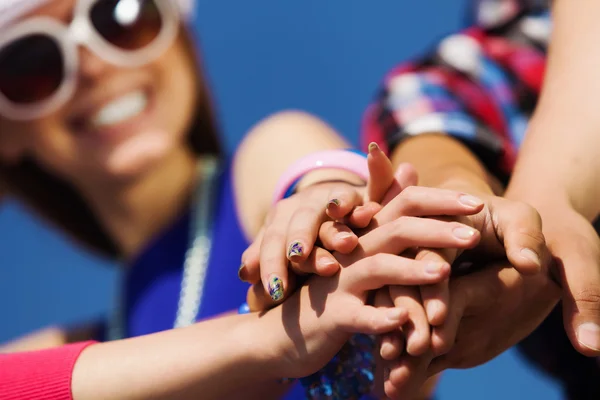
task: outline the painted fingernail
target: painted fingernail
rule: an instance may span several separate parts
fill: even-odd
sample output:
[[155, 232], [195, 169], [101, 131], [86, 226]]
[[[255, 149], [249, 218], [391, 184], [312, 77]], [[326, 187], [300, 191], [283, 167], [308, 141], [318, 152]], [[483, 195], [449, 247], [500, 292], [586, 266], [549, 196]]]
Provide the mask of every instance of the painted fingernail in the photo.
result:
[[275, 275], [271, 275], [268, 282], [268, 288], [270, 297], [273, 301], [278, 302], [283, 298], [283, 283], [281, 279]]
[[464, 205], [475, 208], [483, 204], [482, 200], [476, 197], [469, 195], [463, 195], [459, 197], [459, 202]]
[[402, 309], [396, 307], [389, 309], [386, 313], [386, 318], [390, 321], [396, 322], [400, 321], [404, 313]]
[[586, 347], [595, 351], [600, 351], [600, 326], [592, 322], [580, 325], [577, 331], [577, 338], [581, 345]]
[[534, 263], [539, 267], [541, 267], [541, 262], [540, 258], [537, 253], [532, 250], [528, 248], [523, 248], [520, 252], [521, 256], [526, 259]]
[[453, 230], [453, 233], [455, 237], [459, 239], [466, 240], [470, 239], [475, 235], [475, 231], [471, 228], [463, 227], [458, 227]]
[[380, 151], [380, 149], [377, 143], [375, 142], [371, 142], [368, 147], [368, 150], [370, 154], [374, 154], [376, 152]]
[[304, 248], [301, 242], [299, 241], [294, 241], [289, 245], [287, 256], [289, 260], [293, 257], [301, 257], [304, 253]]
[[432, 275], [439, 275], [442, 271], [446, 264], [442, 263], [430, 262], [432, 263], [428, 263], [425, 267], [425, 272]]
[[242, 263], [239, 268], [238, 271], [238, 276], [241, 281], [245, 282], [246, 280], [247, 269], [244, 263]]
[[334, 198], [330, 200], [329, 201], [327, 205], [328, 210], [329, 209], [335, 207], [339, 207], [341, 203], [339, 199], [335, 198]]

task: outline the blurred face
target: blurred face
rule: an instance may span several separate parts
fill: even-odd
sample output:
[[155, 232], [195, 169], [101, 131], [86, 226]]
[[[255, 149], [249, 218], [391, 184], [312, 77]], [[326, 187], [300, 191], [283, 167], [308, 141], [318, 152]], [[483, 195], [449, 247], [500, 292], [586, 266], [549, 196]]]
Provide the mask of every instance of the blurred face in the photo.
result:
[[[197, 100], [195, 63], [173, 13], [160, 13], [155, 3], [168, 0], [96, 0], [82, 14], [90, 26], [101, 33], [95, 46], [77, 46], [63, 31], [57, 30], [74, 49], [75, 57], [70, 59], [67, 46], [62, 56], [57, 56], [52, 40], [37, 32], [22, 36], [0, 48], [0, 91], [15, 104], [15, 119], [6, 110], [0, 117], [0, 162], [15, 163], [25, 157], [30, 157], [46, 168], [73, 183], [136, 178], [185, 145], [184, 136], [191, 123]], [[50, 18], [66, 27], [77, 14], [76, 0], [55, 0], [41, 7], [8, 29], [34, 21], [31, 25], [37, 28]], [[175, 18], [172, 39], [161, 37], [162, 47], [145, 53], [166, 26], [168, 18]], [[67, 69], [58, 87], [56, 75], [49, 72], [70, 61], [76, 67], [69, 78]], [[3, 57], [15, 64], [3, 69]], [[26, 81], [27, 73], [36, 79]], [[33, 18], [47, 17], [37, 22]]]

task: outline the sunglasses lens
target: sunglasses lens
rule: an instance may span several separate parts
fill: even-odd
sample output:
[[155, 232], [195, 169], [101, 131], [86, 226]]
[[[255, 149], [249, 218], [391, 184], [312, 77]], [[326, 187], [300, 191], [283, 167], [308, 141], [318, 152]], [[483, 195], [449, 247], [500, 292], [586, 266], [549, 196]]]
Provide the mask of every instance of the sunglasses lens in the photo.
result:
[[15, 103], [24, 104], [36, 103], [47, 99], [57, 91], [64, 78], [64, 61], [62, 53], [56, 41], [50, 37], [42, 34], [33, 34], [15, 41], [0, 50], [0, 91], [6, 98]]
[[140, 50], [156, 39], [161, 31], [163, 25], [162, 14], [156, 2], [163, 1], [173, 1], [171, 0], [100, 0], [91, 8], [90, 17], [93, 25], [99, 34], [111, 44], [125, 50]]

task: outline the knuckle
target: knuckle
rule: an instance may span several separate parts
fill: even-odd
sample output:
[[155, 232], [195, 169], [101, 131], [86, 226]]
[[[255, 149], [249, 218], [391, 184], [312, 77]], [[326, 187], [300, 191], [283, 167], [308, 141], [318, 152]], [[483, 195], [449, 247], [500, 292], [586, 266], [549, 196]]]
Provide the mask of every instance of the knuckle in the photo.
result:
[[596, 312], [600, 311], [600, 291], [597, 289], [583, 289], [578, 291], [574, 294], [573, 298], [576, 302], [579, 308], [583, 308], [587, 311], [592, 311]]
[[285, 243], [287, 238], [285, 233], [277, 229], [269, 229], [265, 234], [261, 247], [263, 247], [267, 244], [272, 243]]
[[538, 226], [541, 227], [542, 223], [541, 217], [538, 211], [532, 206], [524, 202], [516, 202], [515, 206], [517, 213], [522, 216], [533, 222]]

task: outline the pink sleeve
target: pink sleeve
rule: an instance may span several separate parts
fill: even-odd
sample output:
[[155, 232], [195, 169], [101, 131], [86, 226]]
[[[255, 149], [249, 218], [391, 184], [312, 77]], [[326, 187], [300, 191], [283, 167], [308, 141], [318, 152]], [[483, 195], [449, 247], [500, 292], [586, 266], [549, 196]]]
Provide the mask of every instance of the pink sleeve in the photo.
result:
[[89, 341], [40, 351], [0, 354], [0, 399], [7, 400], [27, 399], [48, 400], [72, 400], [71, 389], [71, 377], [76, 360], [84, 349], [95, 342]]

